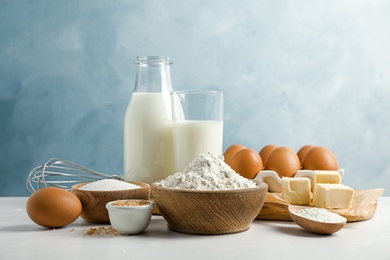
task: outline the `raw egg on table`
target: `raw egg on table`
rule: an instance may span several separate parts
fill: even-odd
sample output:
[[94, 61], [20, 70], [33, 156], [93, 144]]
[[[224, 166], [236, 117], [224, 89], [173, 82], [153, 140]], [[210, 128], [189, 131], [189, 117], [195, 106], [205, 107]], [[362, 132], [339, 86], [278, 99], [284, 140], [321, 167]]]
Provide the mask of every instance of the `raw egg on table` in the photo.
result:
[[306, 145], [302, 147], [298, 150], [297, 154], [299, 158], [301, 166], [302, 168], [303, 161], [307, 153], [310, 149], [314, 147], [313, 145]]
[[232, 169], [242, 176], [249, 179], [253, 179], [258, 173], [260, 171], [263, 169], [263, 165], [262, 160], [258, 152], [252, 149], [248, 148], [245, 148], [240, 150], [233, 156], [229, 165], [230, 165]]
[[230, 146], [226, 149], [226, 150], [224, 154], [224, 161], [228, 164], [230, 164], [232, 157], [239, 151], [247, 147], [244, 146], [239, 144], [234, 144]]
[[278, 174], [280, 178], [283, 177], [293, 177], [297, 171], [301, 169], [299, 159], [295, 151], [288, 147], [282, 146], [273, 150], [269, 156], [266, 162], [265, 169], [274, 171]]
[[26, 206], [26, 210], [28, 215], [35, 223], [44, 227], [53, 228], [59, 228], [67, 225], [75, 221], [80, 216], [82, 208], [81, 202], [75, 194], [60, 188], [52, 187], [45, 187], [34, 192], [27, 201]]
[[262, 159], [263, 165], [265, 165], [266, 161], [268, 158], [270, 153], [278, 147], [278, 146], [271, 144], [265, 146], [260, 150], [259, 154]]
[[338, 162], [335, 156], [328, 148], [320, 146], [315, 146], [308, 151], [305, 157], [303, 162], [302, 169], [313, 170], [337, 170], [339, 169]]

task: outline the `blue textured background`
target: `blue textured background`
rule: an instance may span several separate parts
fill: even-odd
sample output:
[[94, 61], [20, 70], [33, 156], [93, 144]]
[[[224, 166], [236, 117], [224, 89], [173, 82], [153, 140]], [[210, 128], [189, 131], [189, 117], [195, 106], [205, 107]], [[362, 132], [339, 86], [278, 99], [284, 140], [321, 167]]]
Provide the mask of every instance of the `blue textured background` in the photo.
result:
[[109, 173], [123, 173], [123, 117], [134, 83], [134, 58], [140, 55], [167, 55], [173, 60], [172, 74], [174, 89], [216, 89], [225, 91], [225, 126], [224, 149], [233, 143], [240, 143], [257, 150], [269, 143], [288, 146], [296, 150], [306, 144], [325, 145], [334, 152], [346, 173], [343, 182], [356, 189], [390, 188], [390, 47], [390, 1], [369, 0], [305, 1], [260, 1], [254, 0], [220, 1], [98, 1], [0, 0], [0, 196], [28, 195], [25, 185], [26, 176], [31, 169], [52, 157], [62, 157], [93, 169]]

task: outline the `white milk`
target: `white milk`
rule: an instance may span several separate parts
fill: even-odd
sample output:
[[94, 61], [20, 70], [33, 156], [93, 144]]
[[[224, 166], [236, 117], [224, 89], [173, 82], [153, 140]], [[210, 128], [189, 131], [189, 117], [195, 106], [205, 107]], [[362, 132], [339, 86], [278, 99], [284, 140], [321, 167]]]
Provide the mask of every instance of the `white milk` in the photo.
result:
[[176, 172], [184, 170], [186, 165], [201, 154], [209, 152], [216, 154], [222, 154], [223, 136], [223, 121], [199, 120], [189, 120], [185, 121], [173, 122], [175, 159], [175, 166]]
[[150, 183], [154, 181], [164, 179], [174, 172], [173, 142], [172, 129], [172, 121], [170, 115], [170, 100], [164, 101], [162, 93], [147, 93], [135, 92], [133, 93], [125, 114], [124, 127], [124, 176], [125, 180], [134, 181], [140, 181]]

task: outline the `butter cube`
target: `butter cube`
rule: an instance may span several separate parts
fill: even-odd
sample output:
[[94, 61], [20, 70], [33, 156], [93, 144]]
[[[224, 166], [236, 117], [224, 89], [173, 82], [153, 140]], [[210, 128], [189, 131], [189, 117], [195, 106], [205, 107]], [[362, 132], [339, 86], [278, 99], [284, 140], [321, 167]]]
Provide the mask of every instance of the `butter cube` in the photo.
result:
[[311, 200], [311, 188], [310, 179], [305, 177], [299, 177], [293, 178], [283, 177], [282, 180], [282, 193], [283, 199], [287, 202], [291, 204], [298, 205], [309, 205]]
[[316, 170], [315, 173], [315, 183], [331, 183], [340, 184], [341, 182], [341, 177], [339, 172], [337, 171], [320, 171]]
[[346, 185], [340, 184], [333, 184], [317, 183], [315, 188], [313, 200], [313, 206], [321, 208], [346, 208], [350, 207], [353, 199], [354, 190]]

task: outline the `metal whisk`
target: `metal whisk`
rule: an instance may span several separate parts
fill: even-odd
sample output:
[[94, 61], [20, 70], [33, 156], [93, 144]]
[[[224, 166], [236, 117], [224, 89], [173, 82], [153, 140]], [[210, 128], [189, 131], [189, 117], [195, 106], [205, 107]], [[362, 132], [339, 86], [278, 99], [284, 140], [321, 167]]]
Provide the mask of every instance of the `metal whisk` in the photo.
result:
[[26, 187], [31, 193], [43, 187], [52, 186], [70, 190], [71, 186], [78, 183], [89, 181], [94, 181], [102, 179], [112, 179], [123, 180], [123, 177], [118, 175], [109, 175], [98, 172], [84, 167], [69, 161], [58, 158], [53, 158], [49, 160], [43, 165], [38, 166], [31, 170], [28, 176], [26, 183]]

